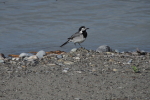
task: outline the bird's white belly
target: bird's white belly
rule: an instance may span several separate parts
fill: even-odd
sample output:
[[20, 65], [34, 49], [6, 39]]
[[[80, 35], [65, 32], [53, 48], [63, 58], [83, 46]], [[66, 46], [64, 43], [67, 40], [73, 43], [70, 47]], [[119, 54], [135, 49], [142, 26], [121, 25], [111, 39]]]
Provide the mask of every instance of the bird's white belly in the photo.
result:
[[78, 36], [80, 37], [76, 37], [70, 40], [72, 42], [77, 43], [81, 43], [85, 41], [85, 37], [84, 39], [83, 35]]

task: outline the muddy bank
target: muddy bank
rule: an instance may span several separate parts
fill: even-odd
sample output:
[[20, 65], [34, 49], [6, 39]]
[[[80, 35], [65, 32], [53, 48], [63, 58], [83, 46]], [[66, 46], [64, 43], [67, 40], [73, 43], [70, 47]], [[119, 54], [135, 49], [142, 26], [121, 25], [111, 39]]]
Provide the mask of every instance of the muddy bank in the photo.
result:
[[117, 52], [104, 52], [98, 53], [94, 51], [81, 48], [78, 49], [71, 52], [59, 54], [48, 54], [41, 59], [37, 59], [33, 61], [27, 61], [20, 59], [11, 60], [7, 60], [3, 63], [0, 63], [0, 100], [36, 100], [34, 99], [41, 100], [149, 100], [150, 98], [150, 87], [149, 89], [150, 83], [150, 53], [142, 54], [135, 52], [126, 52], [121, 53]]

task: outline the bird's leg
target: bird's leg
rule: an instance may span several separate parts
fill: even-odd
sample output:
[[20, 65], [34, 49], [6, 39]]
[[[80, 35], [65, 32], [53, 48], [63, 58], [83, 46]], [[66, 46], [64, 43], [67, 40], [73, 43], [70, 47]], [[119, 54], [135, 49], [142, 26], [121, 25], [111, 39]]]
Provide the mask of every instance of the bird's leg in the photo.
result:
[[81, 48], [83, 47], [79, 44], [81, 43], [77, 43], [81, 46]]
[[76, 46], [76, 43], [73, 44]]

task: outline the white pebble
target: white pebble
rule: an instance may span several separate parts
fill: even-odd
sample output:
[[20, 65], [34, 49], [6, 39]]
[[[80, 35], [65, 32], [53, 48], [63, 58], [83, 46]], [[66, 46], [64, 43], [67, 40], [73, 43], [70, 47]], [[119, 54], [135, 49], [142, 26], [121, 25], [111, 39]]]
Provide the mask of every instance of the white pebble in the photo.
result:
[[74, 64], [73, 62], [69, 61], [64, 61], [64, 65], [65, 64], [69, 65]]
[[72, 48], [70, 52], [76, 52], [77, 48], [73, 48], [73, 50]]
[[21, 57], [28, 57], [34, 55], [30, 53], [22, 53], [18, 56]]
[[28, 61], [32, 61], [37, 59], [39, 58], [35, 55], [31, 56], [27, 58]]

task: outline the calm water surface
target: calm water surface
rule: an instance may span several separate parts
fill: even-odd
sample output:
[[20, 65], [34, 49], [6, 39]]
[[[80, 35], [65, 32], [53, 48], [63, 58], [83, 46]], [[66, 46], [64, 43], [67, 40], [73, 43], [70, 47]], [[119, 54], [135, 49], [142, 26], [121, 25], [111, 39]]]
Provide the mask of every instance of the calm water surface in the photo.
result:
[[4, 53], [5, 55], [12, 54], [19, 54], [23, 52], [37, 51], [42, 50], [48, 51], [59, 50], [69, 51], [71, 49], [75, 47], [73, 43], [68, 44], [62, 48], [58, 47], [63, 43], [74, 33], [77, 32], [79, 27], [83, 25], [90, 28], [88, 31], [88, 36], [85, 42], [81, 44], [84, 48], [95, 50], [99, 46], [104, 44], [108, 45], [114, 49], [118, 49], [120, 51], [133, 51], [137, 48], [142, 49], [140, 50], [150, 51], [150, 0], [56, 0], [1, 0], [0, 3], [0, 53]]

